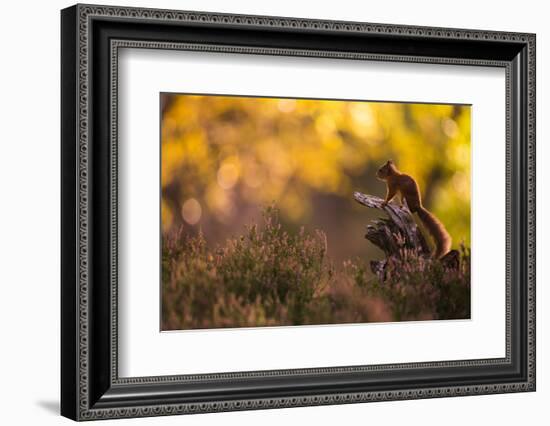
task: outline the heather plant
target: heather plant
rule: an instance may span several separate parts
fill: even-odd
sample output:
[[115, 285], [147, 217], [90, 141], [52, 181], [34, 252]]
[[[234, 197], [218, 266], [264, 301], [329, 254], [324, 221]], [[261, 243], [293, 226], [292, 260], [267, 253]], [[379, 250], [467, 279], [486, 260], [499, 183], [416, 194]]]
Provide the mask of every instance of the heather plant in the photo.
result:
[[265, 210], [262, 223], [248, 226], [241, 236], [227, 240], [225, 244], [211, 248], [202, 234], [191, 236], [179, 232], [164, 236], [162, 248], [162, 326], [164, 330], [199, 328], [242, 327], [343, 323], [381, 322], [396, 320], [469, 318], [469, 253], [463, 247], [459, 270], [450, 270], [437, 261], [404, 248], [399, 258], [390, 258], [385, 269], [385, 276], [372, 276], [366, 261], [361, 259], [349, 260], [340, 265], [334, 265], [327, 255], [327, 239], [322, 231], [308, 232], [303, 229], [293, 234], [284, 230], [279, 221], [277, 208], [272, 207]]
[[[464, 319], [470, 317], [470, 251], [461, 245], [457, 265], [449, 266], [437, 259], [424, 255], [417, 250], [404, 247], [400, 248], [397, 256], [391, 256], [387, 259], [384, 269], [370, 285], [371, 293], [383, 298], [390, 308], [395, 321], [424, 319]], [[356, 281], [360, 284], [364, 277]]]

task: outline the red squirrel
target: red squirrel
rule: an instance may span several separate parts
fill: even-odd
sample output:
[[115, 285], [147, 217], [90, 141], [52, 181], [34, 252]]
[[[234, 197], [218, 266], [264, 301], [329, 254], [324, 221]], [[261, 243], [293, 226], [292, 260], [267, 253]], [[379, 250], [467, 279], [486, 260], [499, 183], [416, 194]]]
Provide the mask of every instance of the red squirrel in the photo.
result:
[[392, 160], [388, 160], [376, 173], [377, 178], [386, 182], [387, 186], [387, 193], [384, 201], [381, 207], [385, 207], [399, 192], [402, 204], [405, 199], [409, 209], [413, 213], [417, 213], [420, 219], [431, 235], [435, 243], [435, 249], [433, 256], [439, 259], [450, 251], [452, 242], [451, 237], [440, 220], [434, 215], [422, 206], [420, 191], [417, 182], [410, 176], [399, 171]]

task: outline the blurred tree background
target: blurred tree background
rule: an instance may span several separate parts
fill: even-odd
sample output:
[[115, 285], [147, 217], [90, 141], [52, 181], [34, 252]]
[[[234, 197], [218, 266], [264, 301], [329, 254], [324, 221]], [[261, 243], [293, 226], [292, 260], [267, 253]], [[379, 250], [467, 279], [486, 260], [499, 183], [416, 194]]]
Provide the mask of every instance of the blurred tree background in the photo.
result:
[[328, 256], [336, 262], [354, 258], [369, 259], [379, 257], [379, 251], [364, 239], [364, 227], [378, 213], [356, 204], [352, 196], [354, 190], [384, 197], [386, 184], [376, 179], [375, 172], [387, 159], [392, 159], [400, 170], [414, 177], [419, 185], [425, 206], [442, 220], [453, 238], [454, 249], [462, 242], [470, 246], [470, 107], [462, 105], [422, 104], [378, 102], [162, 94], [161, 99], [162, 114], [161, 135], [162, 228], [165, 235], [177, 231], [193, 236], [201, 231], [210, 246], [223, 245], [228, 238], [242, 234], [245, 225], [261, 221], [262, 208], [273, 203], [277, 206], [283, 226], [290, 233], [297, 232], [302, 225], [309, 231], [320, 229], [326, 233]]

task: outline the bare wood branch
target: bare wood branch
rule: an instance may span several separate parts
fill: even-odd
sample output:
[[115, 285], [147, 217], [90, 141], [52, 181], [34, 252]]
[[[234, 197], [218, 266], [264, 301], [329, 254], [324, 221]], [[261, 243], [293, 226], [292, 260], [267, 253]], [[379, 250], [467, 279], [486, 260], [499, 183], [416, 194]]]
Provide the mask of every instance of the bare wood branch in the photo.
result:
[[430, 248], [424, 236], [416, 223], [412, 214], [406, 205], [400, 206], [393, 202], [383, 206], [384, 199], [378, 197], [357, 192], [354, 192], [354, 199], [359, 203], [367, 207], [381, 210], [387, 214], [389, 218], [381, 218], [372, 222], [367, 228], [366, 238], [384, 251], [387, 256], [398, 255], [400, 247], [405, 247], [419, 250], [420, 253], [429, 255]]

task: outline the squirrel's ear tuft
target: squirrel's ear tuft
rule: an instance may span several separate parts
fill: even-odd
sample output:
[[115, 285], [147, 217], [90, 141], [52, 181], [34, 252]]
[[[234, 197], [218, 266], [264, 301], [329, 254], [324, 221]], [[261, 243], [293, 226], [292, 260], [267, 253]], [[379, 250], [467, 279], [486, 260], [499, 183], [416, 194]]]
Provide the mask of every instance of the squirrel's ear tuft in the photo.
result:
[[393, 164], [393, 160], [391, 159], [390, 158], [387, 162], [387, 164]]

